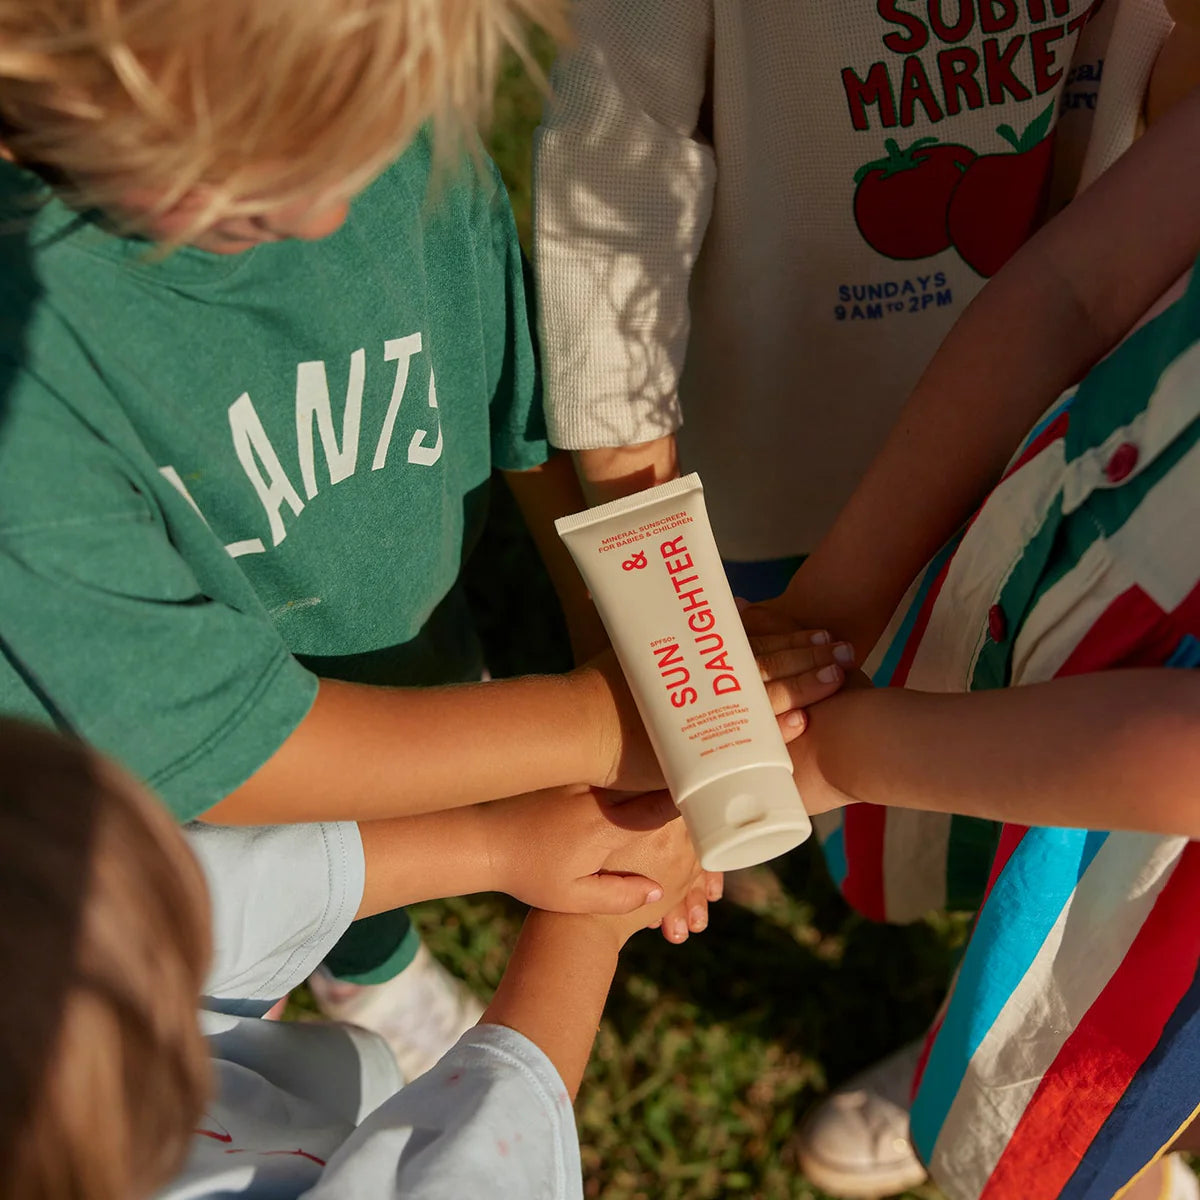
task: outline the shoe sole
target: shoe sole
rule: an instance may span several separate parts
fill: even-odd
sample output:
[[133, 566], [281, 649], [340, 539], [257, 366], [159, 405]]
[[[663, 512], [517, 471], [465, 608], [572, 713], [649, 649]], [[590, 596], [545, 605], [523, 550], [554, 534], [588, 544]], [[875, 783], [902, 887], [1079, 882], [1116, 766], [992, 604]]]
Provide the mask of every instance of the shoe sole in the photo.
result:
[[877, 1172], [866, 1178], [862, 1172], [844, 1171], [799, 1152], [797, 1156], [802, 1171], [806, 1180], [831, 1196], [844, 1200], [880, 1200], [920, 1185], [928, 1179], [927, 1172], [918, 1164], [897, 1168], [890, 1172]]

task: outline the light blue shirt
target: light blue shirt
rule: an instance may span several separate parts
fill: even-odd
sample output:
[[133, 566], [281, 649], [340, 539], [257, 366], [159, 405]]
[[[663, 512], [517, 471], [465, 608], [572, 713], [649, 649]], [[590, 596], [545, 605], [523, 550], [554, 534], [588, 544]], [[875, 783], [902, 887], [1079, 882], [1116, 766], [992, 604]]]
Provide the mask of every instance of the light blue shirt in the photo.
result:
[[573, 1109], [561, 1076], [539, 1048], [513, 1029], [483, 1024], [467, 1032], [434, 1068], [406, 1087], [383, 1040], [345, 1024], [270, 1022], [259, 1019], [269, 1003], [306, 978], [349, 925], [362, 895], [362, 853], [357, 828], [352, 822], [234, 830], [210, 826], [189, 826], [189, 842], [205, 870], [214, 898], [214, 958], [201, 1025], [211, 1046], [215, 1089], [181, 1174], [159, 1194], [159, 1200], [469, 1200], [582, 1200], [582, 1180]]

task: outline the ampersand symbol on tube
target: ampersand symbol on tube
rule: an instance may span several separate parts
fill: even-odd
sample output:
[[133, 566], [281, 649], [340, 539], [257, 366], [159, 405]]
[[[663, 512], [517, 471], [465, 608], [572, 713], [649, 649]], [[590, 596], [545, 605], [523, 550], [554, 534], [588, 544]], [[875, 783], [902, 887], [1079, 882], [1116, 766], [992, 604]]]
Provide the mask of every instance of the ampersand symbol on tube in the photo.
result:
[[622, 562], [622, 568], [626, 571], [641, 570], [647, 566], [646, 553], [638, 551], [629, 559]]

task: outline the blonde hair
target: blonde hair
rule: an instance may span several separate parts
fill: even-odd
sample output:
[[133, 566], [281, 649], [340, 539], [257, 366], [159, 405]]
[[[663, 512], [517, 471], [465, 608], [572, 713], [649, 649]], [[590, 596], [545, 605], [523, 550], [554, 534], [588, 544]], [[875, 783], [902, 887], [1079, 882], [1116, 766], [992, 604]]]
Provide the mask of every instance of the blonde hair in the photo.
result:
[[197, 1003], [209, 954], [207, 900], [202, 874], [165, 810], [123, 775], [99, 762], [81, 746], [17, 721], [1, 720], [0, 729], [0, 979], [0, 1160], [0, 1194], [8, 1200], [127, 1200], [147, 1195], [179, 1169], [208, 1090], [207, 1054], [195, 1020]]
[[324, 193], [352, 196], [396, 156], [425, 122], [433, 122], [441, 144], [454, 144], [463, 129], [488, 114], [502, 50], [508, 45], [527, 60], [523, 24], [533, 20], [562, 37], [564, 0], [0, 0], [0, 139], [17, 160], [36, 166], [78, 203], [113, 210], [130, 183], [159, 195], [162, 212], [199, 185], [212, 193], [198, 226]]

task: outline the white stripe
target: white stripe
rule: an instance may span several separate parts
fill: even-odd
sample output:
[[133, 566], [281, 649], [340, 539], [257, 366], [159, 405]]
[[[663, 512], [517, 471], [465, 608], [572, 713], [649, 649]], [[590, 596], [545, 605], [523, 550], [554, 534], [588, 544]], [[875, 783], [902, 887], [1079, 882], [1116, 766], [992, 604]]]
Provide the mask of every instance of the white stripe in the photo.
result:
[[883, 855], [885, 914], [889, 923], [905, 923], [915, 921], [931, 911], [945, 908], [947, 903], [946, 878], [951, 821], [949, 814], [890, 808], [886, 814]]
[[[1084, 503], [1095, 490], [1122, 486], [1130, 479], [1145, 471], [1200, 415], [1200, 340], [1181, 352], [1163, 371], [1145, 407], [1126, 425], [1115, 429], [1101, 444], [1093, 446], [1070, 463], [1065, 474], [1063, 489], [1063, 511], [1069, 515]], [[1114, 484], [1107, 479], [1106, 468], [1114, 452], [1124, 443], [1133, 443], [1140, 452], [1133, 473]]]
[[989, 610], [1001, 593], [1005, 582], [1020, 561], [1026, 546], [1041, 526], [1050, 503], [1061, 483], [1063, 468], [1063, 449], [1061, 441], [1051, 444], [996, 488], [978, 515], [955, 554], [947, 577], [934, 605], [927, 630], [917, 651], [905, 686], [916, 689], [940, 692], [968, 690], [977, 656], [987, 637]]
[[[1165, 611], [1173, 611], [1194, 588], [1200, 575], [1200, 477], [1200, 444], [1199, 440], [1157, 485], [1108, 542], [1115, 555], [1131, 565], [1130, 572], [1140, 587]], [[1195, 385], [1200, 396], [1199, 375]]]
[[1089, 546], [1076, 565], [1043, 595], [1025, 621], [1014, 648], [1013, 680], [1022, 684], [1052, 679], [1099, 618], [1125, 592], [1136, 584], [1166, 613], [1175, 610], [1200, 581], [1200, 491], [1195, 482], [1200, 476], [1200, 445], [1199, 441], [1150, 493], [1111, 538], [1099, 538]]
[[1035, 683], [1053, 678], [1082, 639], [1109, 606], [1130, 584], [1129, 577], [1111, 560], [1111, 552], [1104, 539], [1097, 539], [1087, 549], [1072, 569], [1042, 595], [1025, 620], [1014, 644], [1012, 674], [1013, 684]]
[[1043, 1077], [1070, 1036], [1120, 966], [1188, 841], [1184, 838], [1163, 838], [1145, 834], [1111, 834], [1096, 856], [1026, 972], [972, 1058], [932, 1153], [931, 1172], [951, 1200], [977, 1200]]

